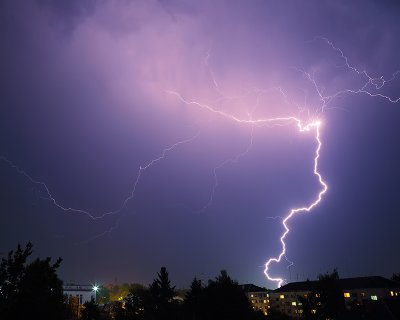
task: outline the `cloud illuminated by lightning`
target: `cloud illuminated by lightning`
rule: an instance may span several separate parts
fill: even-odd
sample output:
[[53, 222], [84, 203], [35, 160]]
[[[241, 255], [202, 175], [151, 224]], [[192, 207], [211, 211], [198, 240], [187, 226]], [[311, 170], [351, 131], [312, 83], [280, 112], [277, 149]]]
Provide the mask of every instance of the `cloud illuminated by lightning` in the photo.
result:
[[[313, 172], [317, 178], [321, 188], [316, 197], [311, 203], [306, 206], [291, 209], [286, 216], [282, 217], [282, 223], [284, 231], [280, 238], [282, 248], [278, 256], [269, 258], [264, 267], [264, 273], [268, 280], [278, 283], [277, 284], [279, 288], [285, 280], [284, 278], [271, 276], [269, 272], [272, 263], [280, 263], [283, 257], [289, 262], [291, 267], [294, 263], [286, 257], [286, 246], [285, 239], [290, 231], [288, 224], [291, 219], [297, 214], [309, 212], [320, 203], [328, 188], [319, 171], [319, 161], [322, 144], [320, 130], [321, 132], [321, 121], [315, 120], [310, 122], [304, 123], [298, 118], [293, 116], [262, 119], [242, 119], [230, 114], [212, 107], [212, 106], [195, 101], [186, 99], [179, 93], [168, 89], [166, 92], [176, 96], [184, 104], [198, 107], [241, 124], [248, 124], [253, 126], [272, 125], [286, 125], [292, 121], [297, 124], [299, 132], [305, 132], [314, 131], [314, 136], [316, 143]], [[331, 41], [324, 37], [316, 37], [313, 41], [318, 40], [322, 40], [341, 56], [339, 57], [344, 60], [345, 67], [352, 72], [365, 78], [365, 82], [359, 88], [341, 90], [331, 95], [325, 96], [317, 83], [314, 75], [302, 69], [294, 68], [297, 71], [302, 73], [307, 80], [311, 82], [319, 99], [320, 103], [317, 109], [317, 114], [324, 112], [329, 103], [340, 96], [346, 94], [365, 94], [371, 97], [381, 97], [392, 103], [396, 103], [400, 101], [400, 97], [396, 98], [391, 97], [378, 92], [372, 92], [367, 89], [371, 86], [377, 91], [381, 89], [387, 84], [395, 79], [400, 73], [399, 71], [394, 72], [391, 78], [386, 79], [382, 76], [378, 77], [373, 77], [365, 70], [360, 70], [350, 64], [348, 58], [344, 55], [343, 51], [334, 45]], [[230, 162], [236, 161], [248, 151], [248, 148], [244, 153], [240, 154], [236, 157], [228, 159], [223, 162], [213, 170], [215, 182], [212, 191], [210, 199], [205, 208], [207, 208], [212, 202], [218, 182], [216, 173], [218, 169]], [[211, 77], [216, 91], [221, 95], [223, 95], [215, 79], [214, 73], [210, 71]], [[280, 87], [279, 89], [287, 102], [287, 96]], [[206, 63], [208, 67], [208, 60], [211, 54], [208, 51]]]
[[[282, 246], [282, 250], [278, 256], [271, 258], [266, 262], [264, 272], [267, 278], [271, 281], [277, 282], [280, 287], [285, 279], [270, 276], [268, 272], [272, 262], [279, 263], [284, 256], [287, 260], [286, 255], [286, 246], [285, 239], [290, 230], [287, 224], [291, 218], [297, 214], [310, 211], [321, 202], [323, 196], [329, 188], [324, 181], [319, 171], [318, 172], [319, 166], [318, 162], [322, 145], [320, 137], [320, 131], [321, 123], [318, 119], [304, 124], [303, 121], [293, 116], [285, 117], [254, 119], [256, 120], [241, 119], [235, 116], [216, 109], [206, 104], [195, 101], [187, 100], [177, 92], [169, 90], [167, 92], [177, 97], [182, 102], [187, 105], [190, 105], [202, 108], [226, 118], [232, 121], [253, 126], [266, 124], [275, 125], [273, 124], [279, 125], [293, 123], [297, 126], [299, 132], [304, 133], [313, 131], [316, 143], [316, 147], [314, 160], [313, 173], [317, 178], [321, 187], [317, 197], [312, 203], [307, 206], [298, 208], [291, 209], [282, 221], [285, 230], [280, 239]], [[215, 191], [215, 185], [213, 191]]]
[[[210, 198], [204, 209], [211, 205], [218, 185], [217, 171], [226, 165], [237, 161], [249, 151], [252, 145], [254, 128], [265, 126], [280, 126], [295, 125], [300, 133], [312, 133], [316, 144], [314, 155], [313, 172], [319, 182], [320, 188], [315, 198], [307, 205], [289, 210], [285, 216], [280, 217], [284, 230], [280, 238], [281, 250], [277, 256], [269, 258], [264, 267], [264, 273], [267, 279], [276, 283], [281, 286], [285, 279], [270, 275], [270, 268], [273, 263], [280, 263], [283, 257], [290, 265], [294, 264], [286, 256], [286, 244], [285, 240], [290, 231], [289, 222], [295, 215], [309, 212], [319, 204], [327, 191], [328, 187], [319, 170], [319, 162], [322, 145], [321, 134], [321, 124], [317, 116], [309, 117], [309, 121], [302, 120], [298, 117], [292, 115], [272, 118], [261, 118], [253, 119], [250, 112], [249, 118], [245, 119], [218, 109], [210, 105], [183, 97], [179, 92], [171, 90], [165, 90], [166, 93], [172, 95], [185, 105], [202, 109], [231, 121], [244, 125], [251, 126], [251, 135], [249, 144], [246, 149], [237, 155], [227, 159], [214, 168], [213, 172], [214, 178], [214, 185], [212, 189]], [[322, 41], [332, 49], [344, 62], [344, 67], [364, 80], [358, 88], [347, 88], [328, 95], [324, 95], [314, 75], [304, 69], [293, 68], [302, 74], [312, 85], [319, 100], [316, 115], [323, 113], [330, 103], [337, 98], [346, 94], [363, 94], [372, 97], [380, 97], [391, 103], [400, 103], [400, 97], [392, 97], [385, 95], [380, 91], [384, 86], [393, 81], [400, 75], [400, 71], [394, 72], [390, 78], [386, 80], [383, 76], [373, 77], [365, 70], [361, 70], [350, 64], [349, 60], [342, 50], [334, 45], [330, 40], [324, 37], [316, 37], [311, 41]], [[122, 212], [133, 198], [142, 176], [145, 171], [165, 158], [169, 152], [184, 144], [192, 142], [200, 134], [196, 135], [188, 139], [179, 141], [164, 149], [159, 156], [151, 160], [146, 164], [139, 167], [137, 175], [130, 193], [122, 202], [120, 207], [115, 210], [96, 215], [86, 210], [72, 208], [61, 204], [50, 191], [46, 183], [36, 179], [21, 169], [5, 156], [0, 156], [0, 160], [6, 163], [38, 187], [43, 199], [50, 201], [53, 205], [64, 212], [82, 214], [93, 220], [101, 219], [109, 215], [114, 215]], [[237, 99], [237, 97], [228, 98], [224, 96], [214, 73], [209, 67], [210, 51], [206, 55], [205, 64], [210, 70], [211, 79], [216, 91], [220, 96], [219, 100]], [[115, 225], [92, 239], [100, 237], [118, 228], [119, 220], [118, 218]], [[277, 87], [272, 89], [279, 91], [287, 103], [289, 99], [281, 87]], [[307, 106], [301, 106], [291, 101], [290, 103], [309, 112]], [[266, 90], [253, 90], [259, 97]], [[256, 108], [259, 102], [257, 98]]]

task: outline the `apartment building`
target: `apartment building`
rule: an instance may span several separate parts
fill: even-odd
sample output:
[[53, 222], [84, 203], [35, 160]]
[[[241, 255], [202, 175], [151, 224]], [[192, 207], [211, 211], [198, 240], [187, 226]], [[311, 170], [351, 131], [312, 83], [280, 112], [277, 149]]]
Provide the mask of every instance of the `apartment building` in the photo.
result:
[[269, 308], [270, 308], [269, 304], [270, 300], [269, 293], [270, 290], [251, 284], [245, 284], [241, 285], [242, 290], [244, 291], [252, 306], [254, 310], [258, 310], [262, 311], [265, 316], [269, 313]]
[[[370, 304], [371, 302], [383, 300], [393, 300], [400, 299], [400, 284], [385, 278], [378, 276], [372, 276], [370, 277], [344, 278], [336, 280], [336, 284], [343, 295], [344, 303], [349, 309], [351, 305], [359, 305]], [[287, 284], [269, 293], [270, 308], [281, 312], [294, 318], [301, 318], [303, 311], [302, 300], [309, 298], [309, 294], [314, 294], [317, 301], [319, 297], [318, 288], [318, 281], [306, 281], [304, 282], [295, 282]], [[315, 309], [310, 312], [317, 312]]]

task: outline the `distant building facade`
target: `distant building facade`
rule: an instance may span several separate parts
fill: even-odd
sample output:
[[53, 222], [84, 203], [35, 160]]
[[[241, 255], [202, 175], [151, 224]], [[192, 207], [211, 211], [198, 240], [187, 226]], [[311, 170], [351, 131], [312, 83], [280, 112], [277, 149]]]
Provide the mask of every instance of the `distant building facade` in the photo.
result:
[[269, 291], [271, 291], [265, 288], [259, 287], [255, 285], [251, 284], [242, 284], [244, 285], [240, 285], [242, 289], [245, 293], [253, 308], [253, 310], [258, 310], [262, 311], [264, 315], [268, 315], [270, 306], [269, 304], [270, 300]]
[[68, 297], [68, 298], [75, 297], [77, 298], [78, 302], [80, 305], [86, 303], [84, 302], [89, 302], [92, 300], [96, 300], [96, 291], [94, 290], [92, 285], [64, 285], [63, 287], [64, 295]]
[[[365, 277], [338, 279], [337, 284], [343, 295], [344, 301], [347, 306], [354, 305], [363, 305], [372, 303], [381, 300], [393, 300], [400, 299], [400, 284], [385, 278], [377, 276]], [[281, 312], [293, 318], [301, 318], [303, 313], [302, 298], [307, 298], [313, 291], [318, 299], [317, 286], [318, 281], [306, 281], [304, 282], [296, 282], [290, 283], [270, 292], [270, 308]], [[317, 310], [310, 310], [316, 312]]]

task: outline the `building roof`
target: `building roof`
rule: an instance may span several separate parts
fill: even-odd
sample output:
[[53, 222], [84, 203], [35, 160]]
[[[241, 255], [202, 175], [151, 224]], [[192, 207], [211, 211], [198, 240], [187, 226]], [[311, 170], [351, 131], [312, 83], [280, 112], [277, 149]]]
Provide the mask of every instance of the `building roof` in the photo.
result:
[[[394, 281], [385, 278], [380, 276], [370, 276], [368, 277], [362, 277], [350, 278], [338, 279], [337, 282], [339, 288], [343, 290], [375, 288], [400, 288], [400, 284]], [[306, 281], [304, 282], [293, 282], [283, 286], [273, 291], [275, 292], [282, 292], [311, 291], [317, 288], [318, 281]]]
[[257, 286], [253, 284], [242, 284], [240, 286], [244, 292], [248, 293], [249, 292], [268, 292], [271, 291], [267, 289], [262, 287]]
[[64, 292], [67, 291], [93, 291], [93, 286], [91, 285], [64, 285], [63, 288]]
[[341, 279], [339, 280], [339, 284], [342, 289], [346, 289], [367, 288], [399, 288], [400, 286], [398, 283], [383, 277], [377, 276], [373, 276], [369, 277], [363, 277], [353, 278]]

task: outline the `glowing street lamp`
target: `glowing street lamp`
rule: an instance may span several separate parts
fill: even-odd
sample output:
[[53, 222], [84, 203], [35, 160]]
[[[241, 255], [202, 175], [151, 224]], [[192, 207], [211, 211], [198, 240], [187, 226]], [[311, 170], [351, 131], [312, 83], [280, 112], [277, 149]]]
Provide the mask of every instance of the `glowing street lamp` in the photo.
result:
[[99, 289], [100, 288], [96, 285], [95, 284], [92, 288], [92, 290], [93, 290], [95, 294], [95, 298], [94, 301], [97, 302], [97, 292]]

